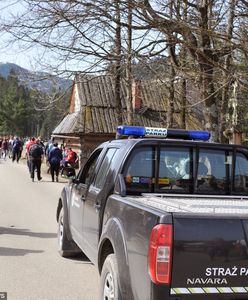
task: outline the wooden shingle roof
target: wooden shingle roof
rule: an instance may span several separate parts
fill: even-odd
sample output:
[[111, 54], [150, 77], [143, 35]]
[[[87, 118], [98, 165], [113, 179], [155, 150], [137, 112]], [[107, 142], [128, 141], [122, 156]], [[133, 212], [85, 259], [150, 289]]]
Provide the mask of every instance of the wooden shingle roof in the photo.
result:
[[80, 116], [78, 112], [73, 112], [75, 113], [71, 113], [65, 116], [63, 119], [55, 129], [53, 132], [53, 134], [61, 134], [65, 133], [66, 134], [75, 133], [79, 131], [78, 125], [79, 127], [80, 121], [79, 123]]
[[[53, 134], [93, 133], [97, 134], [106, 133], [114, 133], [118, 124], [115, 98], [114, 81], [111, 76], [101, 76], [89, 78], [78, 74], [75, 78], [71, 102], [76, 108], [75, 103], [79, 103], [77, 107], [77, 111], [72, 112], [65, 117], [62, 121], [55, 129]], [[160, 82], [143, 81], [140, 82], [141, 90], [141, 108], [135, 111], [134, 118], [135, 125], [146, 126], [152, 126], [161, 127], [166, 118], [166, 90], [165, 85]], [[127, 123], [127, 89], [124, 80], [121, 85], [121, 99], [123, 124]]]

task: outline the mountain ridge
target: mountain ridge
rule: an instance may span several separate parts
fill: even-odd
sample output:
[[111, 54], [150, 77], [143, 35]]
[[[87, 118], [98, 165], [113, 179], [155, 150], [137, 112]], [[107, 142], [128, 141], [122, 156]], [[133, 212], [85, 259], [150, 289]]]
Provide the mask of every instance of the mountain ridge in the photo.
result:
[[20, 84], [30, 89], [34, 89], [46, 93], [59, 90], [64, 91], [68, 90], [72, 84], [72, 80], [64, 78], [54, 75], [50, 74], [47, 72], [39, 72], [31, 71], [20, 66], [14, 63], [5, 62], [0, 62], [0, 76], [6, 79], [11, 75], [11, 72], [14, 72], [18, 78]]

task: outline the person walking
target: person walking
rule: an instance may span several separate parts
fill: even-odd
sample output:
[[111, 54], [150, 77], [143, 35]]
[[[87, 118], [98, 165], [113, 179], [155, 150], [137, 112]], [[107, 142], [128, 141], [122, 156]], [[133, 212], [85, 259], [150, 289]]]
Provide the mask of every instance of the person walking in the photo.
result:
[[9, 139], [9, 158], [13, 159], [12, 158], [13, 154], [13, 144], [14, 140], [11, 136]]
[[52, 149], [54, 146], [54, 138], [53, 138], [51, 139], [47, 142], [47, 143], [45, 147], [45, 155], [48, 159], [49, 153]]
[[29, 159], [31, 174], [31, 178], [34, 183], [35, 171], [36, 170], [37, 172], [37, 178], [39, 182], [42, 179], [41, 174], [41, 165], [44, 153], [42, 146], [40, 143], [39, 139], [37, 139], [35, 144], [31, 145], [29, 149]]
[[2, 144], [4, 140], [1, 138], [0, 139], [0, 157], [2, 157]]
[[7, 138], [6, 137], [2, 143], [2, 156], [4, 159], [5, 160], [6, 160], [8, 153], [9, 147], [9, 143]]
[[33, 137], [31, 138], [27, 141], [25, 145], [26, 153], [27, 164], [29, 171], [30, 175], [31, 173], [31, 166], [29, 154], [30, 147], [35, 144], [36, 144], [36, 140], [35, 137]]
[[18, 164], [19, 162], [19, 160], [21, 156], [21, 152], [23, 147], [23, 143], [22, 142], [19, 138], [20, 137], [16, 137], [13, 142], [12, 155], [12, 162], [17, 161]]
[[53, 149], [54, 145], [53, 143], [54, 139], [53, 137], [52, 139], [48, 141], [45, 147], [45, 152], [47, 167], [48, 165], [47, 173], [48, 175], [51, 171], [50, 168], [50, 164], [48, 159], [49, 157], [49, 152]]
[[54, 175], [56, 175], [56, 182], [58, 182], [58, 179], [60, 167], [60, 163], [63, 158], [62, 151], [59, 147], [58, 149], [58, 143], [54, 143], [53, 146], [53, 147], [49, 152], [48, 156], [48, 160], [50, 165], [50, 171], [52, 179], [52, 182], [54, 182]]

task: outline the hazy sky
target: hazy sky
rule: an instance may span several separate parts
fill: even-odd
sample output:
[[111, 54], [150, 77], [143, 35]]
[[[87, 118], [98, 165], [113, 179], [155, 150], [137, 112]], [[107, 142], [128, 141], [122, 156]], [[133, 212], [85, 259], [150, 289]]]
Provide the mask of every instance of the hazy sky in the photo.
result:
[[[0, 32], [1, 45], [0, 48], [0, 62], [8, 62], [17, 64], [22, 67], [26, 68], [30, 70], [34, 70], [45, 71], [40, 64], [40, 57], [42, 52], [41, 48], [36, 47], [36, 48], [32, 47], [32, 49], [23, 49], [23, 45], [21, 43], [8, 45], [8, 41], [10, 37], [8, 34]], [[0, 0], [0, 19], [7, 19], [11, 17], [11, 14], [15, 15], [19, 13], [23, 10], [22, 0]]]
[[[59, 70], [72, 70], [76, 71], [81, 70], [85, 70], [88, 68], [95, 68], [99, 67], [99, 69], [104, 66], [104, 61], [101, 66], [95, 57], [86, 55], [81, 57], [77, 56], [77, 59], [63, 61], [63, 56], [59, 62], [60, 55], [55, 59], [57, 53], [47, 50], [45, 51], [40, 45], [33, 46], [29, 49], [24, 49], [24, 45], [21, 41], [13, 45], [6, 43], [11, 36], [1, 31], [0, 27], [0, 62], [8, 62], [17, 64], [22, 67], [30, 70], [39, 71], [46, 71], [51, 72], [53, 68], [48, 69], [48, 65], [53, 65], [54, 69]], [[2, 20], [7, 20], [11, 19], [11, 16], [20, 14], [27, 10], [23, 6], [25, 2], [24, 0], [0, 0], [0, 25]], [[140, 47], [144, 44], [149, 43], [154, 40], [163, 38], [163, 36], [160, 32], [151, 31], [147, 34], [141, 31], [137, 31], [137, 35], [133, 34], [137, 48]], [[154, 47], [151, 44], [151, 49], [143, 50], [148, 53]], [[103, 43], [107, 46], [107, 42], [103, 38]], [[88, 46], [90, 47], [94, 47], [94, 43]], [[111, 49], [111, 44], [108, 44], [109, 48]], [[161, 50], [160, 45], [157, 50]], [[95, 49], [97, 49], [96, 45]]]
[[[20, 41], [19, 43], [12, 44], [8, 44], [8, 41], [11, 37], [11, 35], [0, 31], [0, 62], [7, 62], [14, 63], [22, 67], [32, 71], [46, 71], [50, 73], [56, 70], [76, 70], [84, 68], [87, 64], [86, 60], [76, 61], [67, 61], [64, 63], [55, 59], [55, 54], [48, 50], [46, 50], [42, 47], [38, 45], [30, 47], [30, 49], [25, 48], [24, 44]], [[10, 20], [12, 15], [16, 16], [19, 12], [20, 15], [25, 10], [23, 5], [24, 1], [22, 0], [0, 0], [0, 21], [5, 19]]]

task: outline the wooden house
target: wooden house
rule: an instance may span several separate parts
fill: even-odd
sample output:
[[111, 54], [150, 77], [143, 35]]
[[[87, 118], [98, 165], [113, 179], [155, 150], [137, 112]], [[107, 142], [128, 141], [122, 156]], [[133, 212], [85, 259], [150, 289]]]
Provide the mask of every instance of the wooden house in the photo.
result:
[[[109, 76], [87, 77], [79, 74], [75, 76], [70, 101], [70, 108], [69, 113], [54, 130], [52, 135], [59, 144], [63, 144], [67, 147], [72, 147], [80, 156], [81, 163], [85, 161], [94, 148], [101, 143], [107, 140], [115, 138], [116, 127], [122, 124], [118, 124], [118, 119], [115, 100], [114, 82], [113, 78]], [[133, 107], [134, 125], [157, 127], [166, 126], [167, 102], [167, 90], [164, 83], [155, 81], [134, 81], [132, 87], [132, 101]], [[121, 87], [121, 99], [123, 123], [127, 125], [127, 88], [123, 81]]]

